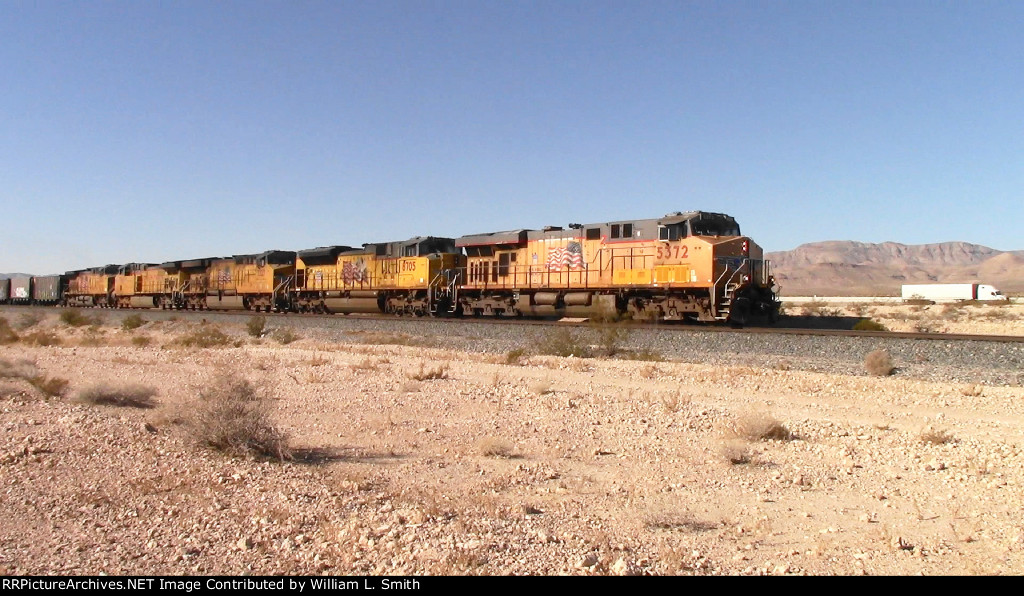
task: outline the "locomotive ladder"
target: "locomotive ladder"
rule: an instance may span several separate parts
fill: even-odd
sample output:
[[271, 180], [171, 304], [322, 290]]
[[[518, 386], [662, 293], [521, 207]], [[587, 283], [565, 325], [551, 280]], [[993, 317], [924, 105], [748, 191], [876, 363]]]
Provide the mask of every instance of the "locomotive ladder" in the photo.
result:
[[[735, 270], [731, 269], [727, 262], [722, 273], [714, 284], [711, 297], [713, 307], [718, 306], [715, 309], [715, 317], [719, 320], [725, 320], [729, 317], [735, 291], [740, 284], [735, 281], [736, 277], [742, 270], [743, 266], [749, 262], [749, 258], [745, 258]], [[727, 275], [729, 275], [724, 284], [723, 300], [716, 305], [717, 289]]]
[[428, 309], [431, 314], [436, 314], [440, 311], [441, 303], [446, 303], [446, 307], [445, 312], [450, 313], [456, 312], [458, 304], [458, 290], [459, 274], [457, 270], [449, 269], [441, 270], [431, 281], [427, 291]]
[[[280, 308], [279, 304], [283, 302], [286, 305], [288, 305], [290, 295], [287, 289], [291, 287], [291, 283], [295, 276], [282, 276], [278, 277], [279, 281], [274, 288], [272, 295], [273, 306], [276, 308]], [[278, 299], [283, 295], [283, 300]]]

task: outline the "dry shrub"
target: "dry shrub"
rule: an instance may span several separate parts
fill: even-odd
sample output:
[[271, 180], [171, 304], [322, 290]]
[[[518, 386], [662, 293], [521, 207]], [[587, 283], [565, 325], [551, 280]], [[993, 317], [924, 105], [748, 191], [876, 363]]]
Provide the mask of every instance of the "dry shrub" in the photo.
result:
[[956, 439], [954, 436], [946, 430], [926, 427], [920, 436], [921, 441], [927, 443], [935, 445], [940, 445], [952, 442]]
[[21, 337], [22, 341], [27, 344], [42, 346], [54, 346], [62, 344], [62, 339], [53, 332], [39, 330]]
[[235, 456], [271, 457], [283, 460], [291, 457], [286, 434], [271, 422], [271, 399], [260, 394], [248, 380], [225, 374], [203, 389], [185, 422], [191, 437], [199, 446]]
[[648, 349], [641, 349], [639, 350], [632, 350], [623, 353], [622, 357], [626, 359], [632, 360], [654, 362], [664, 362], [666, 359], [660, 352]]
[[867, 354], [864, 364], [866, 371], [870, 374], [876, 376], [887, 376], [892, 374], [895, 369], [892, 359], [887, 351], [881, 349], [877, 349]]
[[147, 322], [139, 315], [133, 314], [126, 317], [122, 320], [122, 329], [125, 331], [132, 331], [144, 325]]
[[405, 381], [400, 385], [399, 390], [402, 393], [414, 393], [419, 392], [422, 386], [419, 382], [409, 381]]
[[29, 312], [31, 313], [23, 313], [19, 318], [17, 326], [19, 330], [26, 330], [36, 325], [42, 321], [43, 317], [39, 314]]
[[478, 449], [481, 455], [491, 457], [511, 457], [512, 451], [512, 445], [506, 440], [494, 437], [485, 437], [478, 442]]
[[554, 329], [540, 337], [537, 343], [537, 352], [541, 354], [563, 357], [577, 357], [586, 358], [591, 356], [591, 351], [588, 345], [582, 343], [578, 335], [572, 329], [563, 327]]
[[885, 326], [869, 318], [862, 318], [853, 326], [853, 330], [862, 331], [879, 331], [883, 332], [888, 330]]
[[91, 325], [97, 325], [101, 323], [100, 317], [87, 315], [76, 309], [67, 309], [62, 312], [59, 318], [59, 320], [69, 326], [76, 327]]
[[140, 347], [145, 347], [151, 344], [151, 337], [144, 335], [140, 335], [132, 337], [131, 342], [133, 346]]
[[69, 382], [63, 378], [49, 377], [39, 371], [33, 362], [29, 360], [21, 360], [13, 362], [0, 358], [0, 378], [24, 380], [43, 394], [49, 397], [58, 397], [66, 391]]
[[250, 317], [246, 324], [246, 328], [249, 335], [256, 338], [262, 337], [266, 328], [267, 320], [265, 316], [260, 315]]
[[38, 371], [35, 366], [35, 363], [30, 360], [24, 359], [16, 361], [12, 361], [4, 359], [0, 359], [0, 378], [15, 379], [26, 379], [37, 375]]
[[526, 350], [521, 348], [517, 348], [510, 351], [506, 354], [505, 359], [505, 363], [509, 365], [518, 365], [522, 363], [527, 354]]
[[373, 371], [378, 369], [380, 362], [372, 357], [366, 357], [358, 363], [352, 364], [349, 366], [356, 371]]
[[96, 405], [108, 405], [120, 407], [130, 407], [147, 409], [155, 407], [156, 403], [153, 397], [158, 393], [155, 388], [139, 384], [133, 384], [120, 387], [104, 383], [90, 386], [79, 391], [77, 395], [77, 400], [84, 403]]
[[412, 373], [408, 376], [413, 380], [420, 381], [439, 379], [444, 379], [448, 378], [448, 366], [443, 364], [435, 369], [427, 369], [424, 363], [420, 362], [418, 372]]
[[551, 382], [546, 379], [541, 379], [533, 381], [530, 385], [530, 391], [538, 395], [543, 395], [551, 392]]
[[99, 329], [90, 327], [79, 340], [79, 345], [93, 347], [100, 346], [105, 344], [105, 338]]
[[231, 339], [217, 327], [204, 325], [192, 332], [181, 336], [174, 341], [175, 344], [187, 347], [196, 347], [200, 348], [221, 347], [231, 344]]
[[963, 396], [970, 397], [977, 397], [982, 395], [983, 389], [981, 385], [973, 384], [961, 388], [960, 392]]
[[288, 329], [284, 328], [276, 329], [272, 334], [272, 338], [284, 346], [300, 339], [300, 336]]
[[680, 409], [689, 405], [690, 401], [689, 397], [685, 396], [680, 393], [659, 393], [659, 399], [665, 411], [669, 413], [673, 413], [679, 411]]
[[720, 455], [729, 463], [733, 465], [741, 465], [750, 463], [752, 460], [752, 454], [747, 444], [737, 439], [731, 439], [723, 442], [720, 447]]
[[11, 328], [9, 323], [6, 318], [0, 316], [0, 345], [12, 343], [18, 341], [18, 334]]
[[785, 441], [794, 439], [795, 435], [783, 424], [776, 419], [766, 414], [753, 414], [740, 417], [727, 429], [727, 435], [733, 438], [741, 438], [749, 441], [768, 440], [774, 440]]

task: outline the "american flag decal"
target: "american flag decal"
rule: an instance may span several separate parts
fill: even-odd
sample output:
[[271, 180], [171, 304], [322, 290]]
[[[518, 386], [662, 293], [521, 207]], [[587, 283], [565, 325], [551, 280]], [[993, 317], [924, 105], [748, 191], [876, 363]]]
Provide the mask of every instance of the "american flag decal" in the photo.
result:
[[549, 271], [560, 271], [564, 269], [575, 270], [580, 270], [584, 269], [582, 250], [582, 246], [580, 242], [571, 241], [564, 247], [551, 248], [548, 253], [547, 260], [547, 266]]

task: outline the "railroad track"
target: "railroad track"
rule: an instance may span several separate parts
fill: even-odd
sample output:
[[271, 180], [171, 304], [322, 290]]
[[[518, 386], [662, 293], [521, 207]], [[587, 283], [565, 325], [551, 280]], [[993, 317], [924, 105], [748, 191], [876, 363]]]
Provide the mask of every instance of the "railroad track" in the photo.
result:
[[[707, 325], [679, 323], [640, 323], [628, 322], [607, 324], [620, 325], [625, 329], [671, 331], [683, 333], [716, 333], [846, 337], [958, 342], [969, 341], [1011, 343], [1024, 343], [1024, 336], [875, 331], [865, 331], [837, 328], [830, 328], [823, 326], [843, 324], [841, 318], [827, 317], [782, 317], [776, 326], [749, 325], [740, 329], [724, 325]], [[273, 318], [294, 318], [305, 321], [321, 319], [326, 320], [347, 320], [397, 322], [408, 321], [429, 321], [469, 325], [478, 324], [540, 327], [552, 326], [589, 328], [602, 325], [585, 319], [533, 319], [490, 317], [475, 317], [441, 318], [406, 316], [357, 314], [348, 315], [330, 314], [262, 313], [258, 315], [244, 311], [169, 311], [157, 309], [101, 309], [105, 312], [132, 314], [145, 313], [194, 318], [221, 317], [226, 318], [247, 318], [253, 316], [267, 316]], [[29, 309], [36, 308], [51, 309], [52, 307], [5, 305], [4, 309]], [[819, 321], [824, 325], [819, 327], [809, 326]]]

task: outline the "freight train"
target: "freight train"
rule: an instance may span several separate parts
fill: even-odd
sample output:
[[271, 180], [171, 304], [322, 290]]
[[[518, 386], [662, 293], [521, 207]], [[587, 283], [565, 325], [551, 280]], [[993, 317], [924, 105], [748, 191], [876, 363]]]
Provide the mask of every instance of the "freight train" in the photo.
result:
[[742, 233], [734, 218], [726, 214], [696, 211], [672, 213], [657, 219], [628, 220], [482, 233], [453, 238], [423, 237], [351, 247], [342, 245], [295, 251], [274, 250], [253, 254], [153, 263], [111, 265], [67, 272], [63, 275], [0, 279], [0, 302], [95, 307], [341, 313], [390, 313], [401, 315], [521, 317], [610, 316], [650, 320], [746, 323], [754, 317], [775, 321], [780, 305], [763, 249]]

